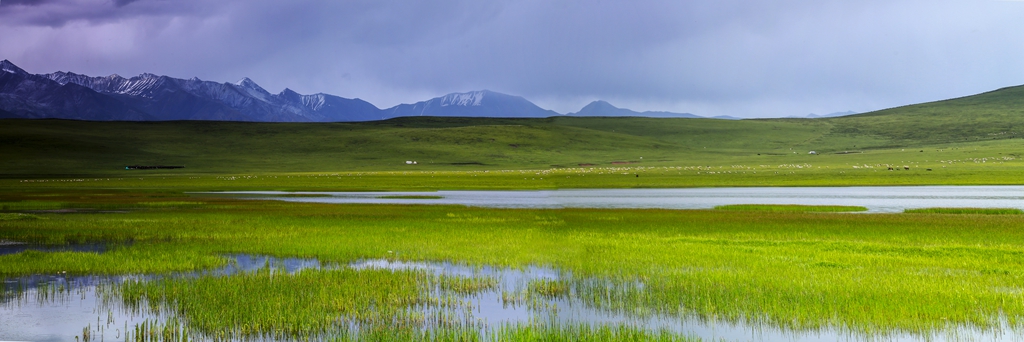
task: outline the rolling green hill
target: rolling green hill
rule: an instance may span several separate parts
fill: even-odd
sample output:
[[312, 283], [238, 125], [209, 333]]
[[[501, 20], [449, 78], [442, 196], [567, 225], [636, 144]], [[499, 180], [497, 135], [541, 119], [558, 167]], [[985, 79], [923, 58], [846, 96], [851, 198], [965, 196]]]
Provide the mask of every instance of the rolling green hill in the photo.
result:
[[53, 174], [91, 174], [122, 170], [127, 165], [183, 165], [192, 172], [318, 171], [333, 170], [393, 170], [407, 168], [406, 161], [416, 161], [419, 169], [467, 169], [571, 167], [645, 161], [680, 162], [686, 160], [715, 160], [719, 154], [747, 155], [784, 149], [827, 132], [828, 126], [814, 121], [732, 121], [701, 119], [585, 118], [518, 119], [404, 118], [377, 122], [324, 124], [209, 122], [90, 122], [55, 120], [5, 120], [0, 128], [0, 145], [6, 146], [0, 154], [5, 161], [2, 172], [8, 175]]
[[833, 125], [832, 133], [825, 138], [838, 135], [867, 136], [877, 137], [888, 142], [886, 146], [893, 147], [913, 145], [1016, 138], [1024, 138], [1024, 86], [1015, 86], [976, 95], [941, 101], [899, 107], [862, 114], [823, 120]]
[[[820, 165], [846, 165], [853, 163], [894, 164], [906, 161], [894, 157], [885, 160], [863, 156], [826, 157], [849, 151], [878, 156], [897, 150], [952, 150], [985, 146], [982, 150], [1016, 156], [1023, 152], [1024, 141], [1017, 143], [1018, 127], [1024, 127], [1024, 85], [951, 100], [901, 107], [846, 117], [819, 119], [772, 119], [740, 120], [582, 117], [557, 117], [542, 119], [511, 119], [414, 117], [362, 123], [265, 123], [189, 121], [158, 122], [92, 122], [61, 120], [0, 120], [0, 176], [7, 178], [42, 176], [117, 174], [128, 165], [185, 165], [184, 173], [308, 172], [323, 171], [454, 170], [534, 169], [635, 164], [658, 166], [804, 163], [812, 161]], [[812, 149], [822, 156], [807, 156]], [[406, 161], [417, 161], [415, 166], [406, 165]]]

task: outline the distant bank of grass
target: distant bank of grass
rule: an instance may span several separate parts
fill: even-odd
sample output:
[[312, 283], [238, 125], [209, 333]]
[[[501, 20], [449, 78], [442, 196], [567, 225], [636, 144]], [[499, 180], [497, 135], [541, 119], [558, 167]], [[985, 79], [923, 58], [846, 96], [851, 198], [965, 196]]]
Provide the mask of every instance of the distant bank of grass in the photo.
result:
[[647, 162], [619, 165], [527, 169], [503, 168], [486, 168], [475, 170], [426, 170], [413, 168], [397, 171], [256, 172], [246, 173], [178, 173], [155, 170], [126, 170], [107, 176], [78, 176], [36, 175], [29, 177], [0, 177], [0, 194], [27, 193], [42, 191], [104, 191], [110, 193], [129, 191], [166, 191], [170, 192], [247, 190], [334, 191], [413, 191], [505, 189], [510, 190], [577, 188], [660, 188], [750, 186], [841, 186], [922, 185], [994, 185], [1023, 184], [1018, 171], [1024, 167], [1024, 159], [1018, 158], [1015, 149], [1024, 149], [1024, 145], [1008, 141], [996, 141], [951, 148], [932, 148], [923, 152], [902, 149], [873, 151], [855, 155], [789, 156], [774, 156], [761, 160], [727, 158], [716, 162], [685, 161], [665, 162]]
[[[485, 184], [479, 179], [441, 180], [429, 173], [492, 172], [493, 187], [655, 187], [749, 185], [784, 185], [991, 184], [1019, 184], [1023, 181], [1006, 171], [1024, 166], [1024, 148], [1015, 134], [988, 133], [989, 127], [971, 134], [983, 134], [983, 138], [944, 134], [938, 127], [920, 137], [921, 130], [877, 130], [901, 125], [888, 121], [896, 116], [868, 116], [822, 120], [742, 120], [613, 118], [485, 119], [459, 118], [409, 118], [363, 123], [117, 122], [88, 122], [57, 120], [0, 120], [0, 161], [0, 178], [9, 181], [45, 182], [20, 185], [61, 186], [123, 185], [133, 181], [172, 178], [231, 186], [243, 183], [294, 184], [296, 180], [267, 178], [310, 177], [329, 184], [329, 175], [356, 176], [347, 179], [353, 188], [369, 188], [358, 176], [400, 175], [437, 188], [460, 187], [470, 183]], [[580, 170], [585, 169], [631, 177], [596, 177], [578, 180], [545, 177], [493, 178], [497, 172]], [[185, 165], [181, 170], [124, 170], [125, 165]], [[377, 184], [378, 189], [398, 188]]]
[[867, 211], [867, 208], [859, 206], [838, 206], [816, 205], [771, 205], [749, 204], [740, 204], [736, 205], [725, 205], [713, 207], [716, 210], [751, 211], [787, 212], [854, 212]]
[[37, 215], [21, 213], [0, 213], [0, 221], [9, 220], [23, 220], [36, 219], [40, 219], [41, 217]]
[[1024, 213], [1021, 209], [1009, 208], [923, 208], [919, 209], [905, 209], [904, 213], [925, 214], [969, 214], [992, 215], [1019, 215]]
[[[940, 332], [959, 325], [993, 329], [1003, 322], [1021, 328], [1024, 308], [1017, 289], [1024, 288], [1024, 262], [1018, 256], [1024, 252], [1024, 215], [879, 214], [875, 215], [781, 211], [556, 209], [489, 209], [455, 206], [395, 205], [348, 205], [182, 198], [159, 193], [139, 193], [125, 197], [79, 192], [73, 195], [111, 204], [120, 200], [127, 208], [141, 208], [137, 203], [155, 201], [206, 203], [185, 207], [155, 207], [109, 213], [74, 214], [36, 213], [37, 219], [0, 220], [0, 240], [38, 243], [133, 242], [104, 253], [29, 252], [0, 256], [0, 275], [9, 276], [37, 273], [100, 274], [148, 273], [208, 269], [225, 264], [224, 254], [246, 253], [291, 257], [315, 257], [322, 261], [343, 263], [367, 259], [449, 262], [496, 267], [550, 266], [573, 275], [556, 283], [529, 284], [539, 295], [572, 296], [594, 307], [622, 313], [762, 324], [789, 329], [840, 328], [867, 334]], [[351, 318], [374, 317], [374, 311], [350, 314], [343, 298], [332, 295], [334, 286], [364, 288], [366, 297], [394, 300], [398, 308], [418, 303], [416, 297], [402, 297], [406, 274], [343, 275], [313, 270], [296, 279], [269, 284], [237, 278], [156, 283], [133, 292], [177, 308], [176, 314], [191, 326], [213, 333], [247, 326], [268, 334], [287, 330], [299, 318], [336, 314]], [[256, 293], [262, 291], [276, 295], [257, 296], [220, 306], [207, 298], [232, 298], [233, 293]], [[280, 311], [271, 309], [288, 301], [325, 301]], [[61, 202], [68, 194], [37, 194]], [[249, 313], [272, 312], [276, 314], [247, 318]], [[234, 317], [232, 323], [219, 323], [222, 317]], [[344, 279], [370, 282], [365, 287]]]

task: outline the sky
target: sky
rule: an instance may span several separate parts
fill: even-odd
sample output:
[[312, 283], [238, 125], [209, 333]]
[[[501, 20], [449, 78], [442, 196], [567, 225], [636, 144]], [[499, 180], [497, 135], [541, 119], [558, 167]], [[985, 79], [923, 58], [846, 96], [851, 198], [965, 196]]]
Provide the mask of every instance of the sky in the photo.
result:
[[969, 95], [1024, 83], [1024, 1], [974, 0], [804, 0], [671, 0], [667, 1], [535, 0], [0, 0], [0, 59], [7, 59], [31, 73], [68, 71], [95, 76], [117, 74], [127, 77], [147, 73], [231, 83], [247, 76], [274, 94], [288, 87], [302, 94], [323, 93], [366, 100], [381, 108], [424, 100], [450, 93], [485, 89], [525, 97], [541, 107], [563, 113], [574, 112], [593, 100], [604, 100], [623, 108], [694, 113], [701, 116], [778, 117], [850, 111], [862, 112]]

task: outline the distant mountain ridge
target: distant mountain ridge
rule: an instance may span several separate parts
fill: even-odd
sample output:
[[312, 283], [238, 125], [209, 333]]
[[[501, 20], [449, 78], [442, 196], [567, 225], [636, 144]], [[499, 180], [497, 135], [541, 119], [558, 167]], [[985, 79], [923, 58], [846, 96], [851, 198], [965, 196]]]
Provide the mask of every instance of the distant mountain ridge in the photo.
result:
[[[410, 116], [438, 116], [528, 118], [554, 117], [563, 115], [540, 107], [525, 98], [486, 90], [450, 94], [412, 104], [402, 104], [386, 109], [381, 109], [361, 99], [350, 99], [323, 93], [304, 95], [287, 88], [277, 94], [272, 94], [247, 77], [235, 83], [205, 81], [198, 78], [181, 79], [147, 73], [128, 78], [117, 75], [97, 77], [61, 71], [48, 74], [31, 74], [4, 59], [0, 64], [0, 118], [55, 118], [102, 121], [143, 121], [198, 120], [280, 122], [325, 122], [370, 121]], [[638, 112], [613, 106], [603, 101], [595, 101], [571, 116], [631, 116], [701, 118], [690, 113]]]
[[22, 118], [72, 118], [84, 120], [129, 120], [138, 121], [155, 119], [145, 113], [135, 109], [116, 99], [96, 92], [86, 87], [72, 83], [62, 84], [41, 76], [29, 74], [8, 61], [0, 61], [0, 109], [10, 116]]
[[632, 110], [616, 107], [605, 101], [594, 101], [582, 108], [579, 112], [566, 114], [572, 116], [591, 116], [614, 117], [637, 117], [670, 118], [701, 118], [703, 117], [688, 113], [678, 113], [659, 111], [653, 111], [637, 112]]
[[146, 73], [132, 78], [125, 78], [115, 75], [104, 77], [92, 77], [66, 72], [58, 72], [41, 76], [63, 85], [76, 84], [87, 87], [97, 92], [112, 96], [149, 114], [159, 120], [217, 120], [240, 121], [283, 121], [287, 122], [318, 121], [357, 121], [380, 120], [379, 109], [367, 102], [357, 99], [348, 99], [326, 94], [301, 95], [287, 88], [279, 94], [271, 94], [249, 78], [245, 78], [235, 83], [218, 83], [194, 78], [186, 80]]
[[486, 90], [464, 93], [453, 93], [426, 101], [418, 102], [414, 104], [402, 104], [386, 110], [387, 116], [392, 117], [421, 116], [451, 116], [474, 117], [512, 117], [537, 118], [559, 116], [559, 113], [541, 108], [522, 97], [509, 95]]

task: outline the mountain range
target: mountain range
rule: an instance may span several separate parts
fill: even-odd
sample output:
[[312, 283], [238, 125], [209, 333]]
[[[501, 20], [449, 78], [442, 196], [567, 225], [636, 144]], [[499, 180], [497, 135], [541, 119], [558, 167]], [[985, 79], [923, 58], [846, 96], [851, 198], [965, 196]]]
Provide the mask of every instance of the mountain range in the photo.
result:
[[[305, 96], [287, 88], [277, 94], [272, 94], [247, 77], [233, 84], [196, 79], [181, 79], [146, 73], [128, 78], [115, 75], [96, 77], [67, 72], [44, 74], [31, 74], [5, 59], [0, 64], [0, 118], [55, 118], [100, 121], [143, 121], [200, 120], [279, 122], [338, 122], [369, 121], [412, 116], [432, 116], [538, 118], [559, 116], [563, 114], [541, 108], [525, 98], [486, 90], [451, 94], [412, 104], [402, 104], [382, 110], [367, 101], [320, 93]], [[570, 116], [628, 116], [690, 118], [702, 118], [694, 114], [665, 112], [638, 112], [614, 106], [604, 101], [594, 101]], [[718, 117], [724, 119], [738, 119], [730, 117]]]

